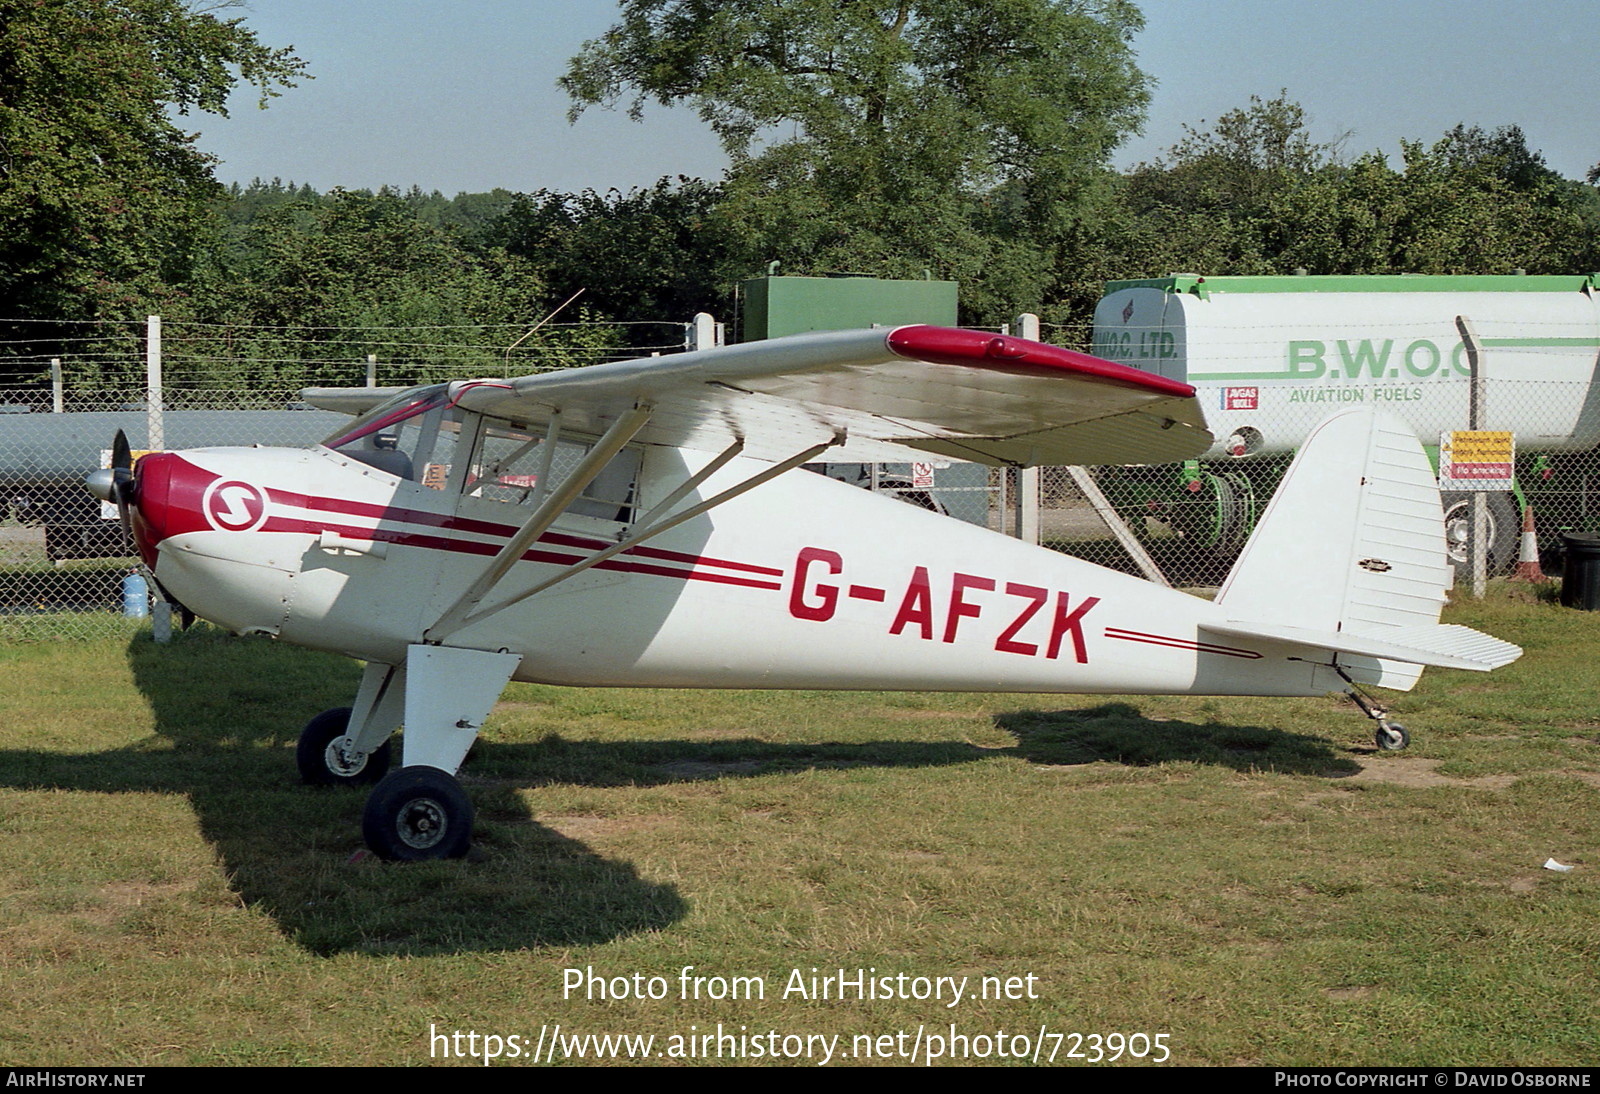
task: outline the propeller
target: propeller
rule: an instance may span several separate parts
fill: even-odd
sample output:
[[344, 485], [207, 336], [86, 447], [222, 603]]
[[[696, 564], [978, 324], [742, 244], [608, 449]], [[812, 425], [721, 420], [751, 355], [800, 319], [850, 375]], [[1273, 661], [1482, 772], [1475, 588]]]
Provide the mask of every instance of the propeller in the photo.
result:
[[124, 431], [119, 429], [114, 438], [111, 454], [111, 468], [95, 470], [86, 477], [85, 485], [98, 499], [116, 504], [126, 543], [132, 545], [131, 507], [135, 498], [131, 447]]
[[133, 538], [131, 519], [131, 507], [134, 500], [134, 479], [131, 447], [124, 431], [118, 428], [113, 441], [111, 461], [112, 480], [111, 499], [115, 502], [123, 529], [126, 543], [132, 544]]
[[[111, 467], [94, 471], [87, 476], [85, 483], [90, 492], [103, 501], [112, 502], [116, 505], [125, 541], [131, 552], [135, 549], [132, 526], [132, 509], [137, 496], [137, 486], [133, 466], [131, 446], [124, 431], [119, 429], [115, 435], [111, 451]], [[178, 610], [181, 629], [188, 629], [196, 617], [191, 610], [171, 596], [152, 572], [151, 578], [162, 598]]]

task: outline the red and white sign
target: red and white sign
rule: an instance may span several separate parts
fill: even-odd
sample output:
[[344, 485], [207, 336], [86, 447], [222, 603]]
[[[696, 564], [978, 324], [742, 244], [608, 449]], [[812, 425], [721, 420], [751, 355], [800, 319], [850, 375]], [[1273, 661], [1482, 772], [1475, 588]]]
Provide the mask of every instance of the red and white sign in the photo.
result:
[[911, 485], [916, 488], [930, 488], [934, 486], [934, 467], [932, 463], [922, 462], [912, 462], [911, 467]]
[[221, 531], [239, 532], [254, 531], [264, 524], [267, 516], [265, 497], [259, 488], [239, 480], [220, 480], [207, 487], [202, 500], [202, 508], [205, 518], [212, 527]]
[[1259, 387], [1228, 387], [1223, 390], [1223, 409], [1232, 411], [1241, 410], [1257, 410], [1259, 405]]

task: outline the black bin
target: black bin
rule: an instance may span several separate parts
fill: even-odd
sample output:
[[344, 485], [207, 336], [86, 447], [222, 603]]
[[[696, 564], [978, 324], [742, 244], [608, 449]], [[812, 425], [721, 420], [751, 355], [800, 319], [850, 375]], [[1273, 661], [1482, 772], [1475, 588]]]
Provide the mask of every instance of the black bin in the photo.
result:
[[1560, 597], [1562, 605], [1591, 611], [1600, 610], [1600, 533], [1562, 533], [1564, 548], [1563, 577]]

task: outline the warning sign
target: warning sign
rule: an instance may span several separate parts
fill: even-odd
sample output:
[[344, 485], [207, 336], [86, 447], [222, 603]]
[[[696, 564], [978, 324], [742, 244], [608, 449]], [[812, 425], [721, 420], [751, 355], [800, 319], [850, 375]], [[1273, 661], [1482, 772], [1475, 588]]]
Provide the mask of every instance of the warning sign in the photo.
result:
[[1514, 434], [1510, 431], [1478, 431], [1447, 431], [1441, 434], [1439, 457], [1439, 485], [1442, 490], [1505, 490], [1511, 487], [1514, 475]]

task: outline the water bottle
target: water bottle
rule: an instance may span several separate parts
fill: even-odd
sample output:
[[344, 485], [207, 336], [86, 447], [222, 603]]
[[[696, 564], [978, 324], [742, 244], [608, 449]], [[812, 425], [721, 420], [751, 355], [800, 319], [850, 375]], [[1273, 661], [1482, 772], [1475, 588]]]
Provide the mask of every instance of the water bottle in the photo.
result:
[[149, 613], [149, 589], [148, 582], [138, 570], [131, 570], [123, 579], [121, 584], [122, 606], [122, 614], [127, 618], [145, 618]]

